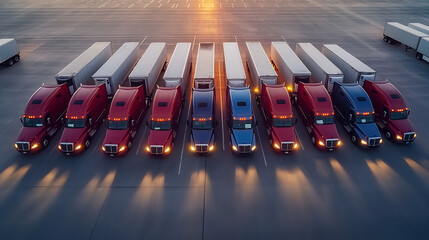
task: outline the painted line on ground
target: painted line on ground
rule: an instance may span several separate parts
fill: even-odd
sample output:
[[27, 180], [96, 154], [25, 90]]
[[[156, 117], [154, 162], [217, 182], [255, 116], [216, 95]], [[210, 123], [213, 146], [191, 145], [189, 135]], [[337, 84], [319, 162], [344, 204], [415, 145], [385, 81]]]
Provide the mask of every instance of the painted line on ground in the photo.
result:
[[294, 129], [296, 136], [297, 137], [300, 144], [300, 148], [302, 148], [302, 150], [305, 150], [301, 140], [295, 128]]
[[[183, 156], [184, 150], [186, 139], [186, 135], [188, 127], [188, 124], [185, 125], [185, 130], [182, 143], [182, 147], [180, 159], [178, 173], [179, 176], [181, 173], [181, 168], [183, 160]], [[190, 111], [192, 100], [192, 93], [191, 93], [188, 110], [186, 121], [189, 119]]]
[[280, 35], [282, 39], [286, 42], [286, 40], [284, 36], [282, 35]]
[[143, 149], [144, 152], [145, 150], [144, 146], [142, 146], [143, 141], [145, 136], [146, 130], [147, 132], [148, 127], [145, 127], [141, 140], [139, 142], [139, 146], [138, 144], [137, 150], [135, 155], [139, 155], [138, 154], [141, 148], [142, 149]]
[[259, 141], [260, 144], [259, 144], [262, 151], [262, 153], [265, 165], [267, 168], [267, 163], [264, 150], [262, 144], [261, 138], [260, 136], [259, 129], [256, 127], [258, 137]]
[[194, 37], [192, 45], [192, 49], [193, 51], [194, 47], [196, 39], [196, 35], [194, 35]]
[[142, 45], [147, 38], [147, 36], [145, 36], [145, 38], [141, 41], [140, 46], [142, 46]]
[[222, 141], [223, 151], [225, 151], [225, 146], [224, 125], [223, 110], [223, 106], [222, 85], [221, 72], [220, 61], [218, 64], [218, 70], [219, 86], [220, 84], [219, 89], [220, 102], [221, 110], [221, 117], [222, 135]]

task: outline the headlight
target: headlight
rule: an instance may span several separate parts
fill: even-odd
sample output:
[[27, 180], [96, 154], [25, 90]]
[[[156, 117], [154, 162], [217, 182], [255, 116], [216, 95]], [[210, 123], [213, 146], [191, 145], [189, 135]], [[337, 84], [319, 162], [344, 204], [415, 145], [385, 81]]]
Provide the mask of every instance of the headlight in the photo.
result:
[[343, 145], [342, 144], [341, 140], [338, 140], [337, 145], [339, 146]]
[[122, 146], [119, 150], [119, 152], [121, 152], [125, 150], [126, 148], [126, 146]]
[[150, 152], [150, 147], [148, 145], [146, 148], [147, 153], [148, 152]]
[[190, 148], [190, 150], [194, 152], [195, 150], [196, 152], [196, 148], [195, 147], [191, 145]]
[[234, 145], [232, 145], [232, 149], [235, 151], [237, 151], [238, 150], [236, 146]]
[[78, 145], [75, 150], [77, 150], [81, 149], [82, 145]]
[[209, 151], [213, 151], [214, 149], [214, 145], [211, 145], [209, 149]]
[[102, 150], [105, 151], [105, 147], [103, 146], [102, 145]]
[[325, 144], [321, 141], [320, 141], [317, 143], [321, 146], [325, 146]]
[[30, 147], [32, 148], [30, 149], [35, 149], [39, 147], [39, 145], [40, 144], [36, 143]]
[[367, 145], [367, 142], [363, 140], [361, 140], [361, 144], [363, 145]]
[[402, 136], [398, 135], [397, 134], [396, 139], [401, 140], [402, 140]]
[[170, 147], [168, 147], [165, 149], [165, 153], [171, 152], [169, 151], [171, 150]]
[[14, 145], [17, 150], [18, 146], [18, 145], [15, 143]]
[[379, 143], [381, 144], [383, 142], [383, 138], [382, 140], [381, 138]]
[[415, 132], [414, 137], [415, 139], [417, 135], [417, 134]]
[[297, 149], [299, 145], [297, 144], [299, 143], [295, 143], [293, 147], [295, 149]]
[[280, 147], [276, 142], [274, 145], [275, 148], [280, 149]]
[[61, 145], [58, 145], [58, 149], [61, 150], [62, 150], [61, 147]]
[[256, 145], [252, 147], [251, 151], [254, 151], [256, 149]]

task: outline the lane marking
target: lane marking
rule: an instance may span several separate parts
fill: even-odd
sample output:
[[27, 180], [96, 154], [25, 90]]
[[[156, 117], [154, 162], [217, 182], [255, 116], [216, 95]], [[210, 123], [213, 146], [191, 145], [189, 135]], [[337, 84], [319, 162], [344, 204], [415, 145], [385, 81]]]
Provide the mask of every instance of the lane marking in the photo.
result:
[[158, 8], [160, 8], [161, 7], [163, 3], [161, 3]]
[[[182, 143], [182, 147], [180, 159], [178, 173], [179, 176], [181, 173], [181, 169], [183, 158], [184, 149], [185, 145], [186, 137], [188, 126], [188, 124], [185, 125], [185, 130]], [[192, 92], [191, 94], [189, 104], [187, 116], [186, 121], [188, 120], [190, 115], [190, 111], [192, 100]]]
[[236, 35], [234, 37], [236, 42], [238, 43], [238, 41]]
[[190, 6], [190, 3], [188, 3], [187, 8], [191, 7]]
[[262, 151], [262, 153], [265, 165], [267, 168], [267, 163], [264, 150], [262, 145], [262, 141], [260, 137], [259, 129], [257, 127], [256, 125], [256, 128], [259, 141], [260, 144], [259, 144]]
[[232, 8], [234, 8], [234, 4], [232, 3], [231, 2]]
[[149, 4], [148, 2], [143, 8], [146, 8]]
[[300, 144], [300, 147], [303, 149], [301, 150], [305, 150], [301, 140], [294, 126], [294, 129], [296, 136], [297, 137]]
[[283, 35], [280, 35], [285, 42], [286, 42], [286, 40]]
[[243, 1], [245, 8], [247, 8], [246, 2], [245, 4]]
[[134, 2], [133, 4], [132, 4], [127, 8], [130, 8], [134, 6]]
[[145, 136], [146, 130], [147, 132], [148, 127], [146, 126], [141, 139], [139, 142], [139, 146], [138, 144], [137, 150], [135, 155], [139, 155], [138, 154], [141, 148], [143, 148], [143, 151], [146, 151], [144, 147], [145, 146], [142, 146], [143, 141]]
[[192, 45], [192, 51], [193, 51], [196, 39], [196, 35], [194, 35], [194, 37]]
[[140, 46], [142, 46], [143, 42], [146, 40], [147, 36], [145, 36], [145, 38], [141, 41]]
[[218, 70], [219, 86], [220, 84], [219, 91], [220, 98], [221, 114], [221, 119], [222, 133], [222, 137], [223, 151], [225, 151], [225, 143], [224, 128], [223, 107], [223, 103], [222, 98], [223, 100], [222, 91], [222, 83], [221, 74], [220, 61], [218, 64]]

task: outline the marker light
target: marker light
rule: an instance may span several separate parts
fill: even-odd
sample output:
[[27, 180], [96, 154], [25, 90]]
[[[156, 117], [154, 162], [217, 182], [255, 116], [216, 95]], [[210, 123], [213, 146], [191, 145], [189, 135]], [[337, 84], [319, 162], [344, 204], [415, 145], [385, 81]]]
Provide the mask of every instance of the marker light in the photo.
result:
[[367, 145], [367, 142], [363, 140], [361, 140], [361, 144], [363, 145]]
[[275, 148], [280, 149], [280, 147], [276, 142], [274, 145]]
[[214, 145], [212, 145], [211, 147], [210, 145], [209, 151], [213, 151], [214, 149]]
[[235, 151], [237, 151], [238, 150], [236, 146], [234, 145], [232, 145], [232, 149]]
[[76, 148], [76, 150], [77, 150], [81, 149], [82, 145], [78, 145]]
[[61, 145], [58, 145], [58, 149], [61, 150], [62, 150], [61, 147]]
[[105, 147], [103, 146], [102, 145], [102, 150], [105, 151]]
[[342, 144], [341, 140], [338, 140], [337, 145], [339, 146], [343, 145]]
[[287, 86], [287, 90], [290, 92], [292, 92], [292, 86]]
[[196, 151], [196, 148], [195, 147], [191, 145], [190, 148], [191, 151]]
[[417, 135], [417, 134], [415, 132], [414, 137], [415, 139]]
[[122, 146], [119, 150], [119, 152], [121, 152], [125, 150], [126, 148], [126, 146]]
[[253, 146], [251, 150], [254, 151], [256, 149], [256, 145], [254, 146]]
[[148, 145], [146, 148], [147, 153], [148, 152], [150, 152], [150, 149]]
[[165, 149], [165, 153], [171, 152], [169, 151], [171, 150], [170, 147], [168, 147]]
[[37, 142], [36, 144], [32, 145], [31, 149], [35, 149], [39, 147], [39, 145]]
[[297, 144], [299, 143], [295, 143], [293, 147], [295, 149], [297, 149], [299, 145]]
[[255, 93], [259, 93], [259, 89], [257, 88], [255, 88], [254, 91]]
[[18, 145], [15, 143], [14, 145], [17, 150], [18, 146]]
[[398, 135], [397, 134], [396, 139], [401, 140], [402, 140], [402, 136]]
[[383, 138], [382, 140], [381, 138], [379, 143], [381, 144], [383, 142]]
[[317, 143], [321, 146], [325, 146], [325, 144], [321, 141], [320, 141]]

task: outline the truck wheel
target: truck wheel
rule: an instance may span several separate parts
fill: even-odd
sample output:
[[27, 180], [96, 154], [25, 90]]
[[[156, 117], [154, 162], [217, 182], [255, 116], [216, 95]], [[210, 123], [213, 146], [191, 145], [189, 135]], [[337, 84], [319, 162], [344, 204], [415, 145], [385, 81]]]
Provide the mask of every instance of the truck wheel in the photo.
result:
[[357, 142], [357, 138], [356, 135], [353, 134], [351, 137], [352, 142], [355, 143]]
[[133, 142], [129, 141], [127, 146], [129, 150], [132, 146], [132, 143]]
[[422, 60], [423, 56], [424, 55], [420, 53], [416, 53], [416, 57], [418, 60]]
[[388, 41], [388, 37], [386, 36], [384, 36], [383, 39], [384, 42], [387, 42]]
[[393, 44], [394, 43], [392, 39], [390, 38], [389, 37], [387, 41], [389, 44]]
[[90, 144], [90, 140], [88, 138], [85, 142], [85, 147], [86, 149], [89, 148]]
[[15, 63], [20, 61], [20, 56], [19, 55], [15, 55], [13, 59], [13, 60]]
[[9, 66], [12, 66], [14, 63], [13, 59], [9, 59], [7, 62], [8, 67]]
[[43, 149], [44, 148], [46, 148], [48, 146], [49, 142], [48, 138], [45, 138], [42, 142]]
[[387, 129], [386, 128], [385, 133], [386, 138], [390, 139], [392, 136], [391, 132]]
[[314, 146], [316, 144], [316, 140], [314, 135], [312, 135], [311, 140]]

